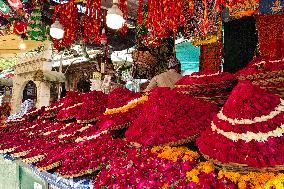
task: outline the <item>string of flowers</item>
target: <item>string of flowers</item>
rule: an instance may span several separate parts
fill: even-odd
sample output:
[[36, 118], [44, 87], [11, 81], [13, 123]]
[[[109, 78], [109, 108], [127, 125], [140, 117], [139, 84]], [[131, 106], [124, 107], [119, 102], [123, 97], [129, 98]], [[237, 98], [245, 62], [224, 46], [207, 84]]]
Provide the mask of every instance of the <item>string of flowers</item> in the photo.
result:
[[101, 9], [101, 0], [87, 0], [86, 5], [86, 11], [83, 22], [84, 30], [84, 35], [83, 40], [86, 42], [91, 42], [100, 43], [100, 39], [101, 35], [100, 36], [101, 20], [101, 14], [102, 16]]
[[137, 98], [133, 100], [132, 100], [125, 105], [121, 107], [117, 108], [110, 109], [106, 109], [105, 113], [103, 114], [105, 115], [109, 115], [118, 113], [122, 113], [126, 112], [130, 109], [134, 108], [138, 105], [140, 104], [144, 104], [147, 100], [148, 102], [148, 96], [142, 96], [144, 97]]
[[121, 9], [123, 13], [123, 17], [125, 21], [125, 22], [122, 28], [121, 27], [118, 31], [123, 34], [126, 34], [128, 29], [127, 24], [128, 17], [128, 13], [127, 0], [119, 0], [119, 5], [120, 11]]

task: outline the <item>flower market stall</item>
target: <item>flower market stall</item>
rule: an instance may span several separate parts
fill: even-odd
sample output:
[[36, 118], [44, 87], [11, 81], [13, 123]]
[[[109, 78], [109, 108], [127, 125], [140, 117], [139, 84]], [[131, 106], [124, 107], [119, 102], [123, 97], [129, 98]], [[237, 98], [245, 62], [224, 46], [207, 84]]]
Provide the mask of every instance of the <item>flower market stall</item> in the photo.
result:
[[[5, 51], [18, 52], [25, 49], [25, 41], [34, 41], [44, 45], [29, 53], [17, 55], [18, 59], [14, 65], [12, 115], [0, 123], [0, 189], [32, 188], [37, 189], [142, 189], [147, 188], [242, 189], [284, 189], [284, 183], [284, 107], [284, 64], [283, 21], [284, 0], [276, 0], [272, 3], [264, 0], [165, 0], [161, 1], [151, 0], [146, 1], [140, 0], [69, 0], [65, 1], [49, 0], [40, 1], [0, 0], [0, 58]], [[172, 66], [178, 67], [179, 62], [167, 62], [169, 58], [179, 57], [188, 63], [182, 67], [191, 67], [190, 74], [183, 77], [174, 83], [173, 87], [156, 87], [146, 92], [140, 90], [136, 83], [149, 80], [168, 69], [177, 72]], [[111, 51], [130, 49], [124, 51], [124, 56], [130, 56], [131, 63], [124, 73], [112, 64]], [[19, 47], [4, 47], [12, 33], [18, 35]], [[7, 114], [8, 107], [0, 106], [0, 115]], [[180, 43], [180, 50], [176, 44], [181, 39], [187, 43]], [[66, 94], [60, 94], [65, 86]], [[51, 101], [51, 94], [56, 97]]]

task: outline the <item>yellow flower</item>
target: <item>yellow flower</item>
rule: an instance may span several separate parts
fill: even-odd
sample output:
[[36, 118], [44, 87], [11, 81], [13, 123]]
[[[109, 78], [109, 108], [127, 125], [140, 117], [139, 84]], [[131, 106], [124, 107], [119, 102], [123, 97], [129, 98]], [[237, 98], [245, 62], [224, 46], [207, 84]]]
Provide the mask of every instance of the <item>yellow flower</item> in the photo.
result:
[[158, 154], [159, 159], [160, 158], [169, 159], [167, 160], [177, 161], [179, 157], [180, 158], [184, 161], [192, 161], [200, 156], [199, 155], [197, 152], [192, 151], [185, 147], [179, 147], [161, 146], [156, 146], [151, 149], [151, 152], [154, 153]]
[[212, 172], [213, 170], [214, 172], [214, 168], [212, 164], [212, 162], [211, 164], [208, 160], [207, 162], [201, 162], [199, 163], [198, 168], [199, 170], [208, 174]]

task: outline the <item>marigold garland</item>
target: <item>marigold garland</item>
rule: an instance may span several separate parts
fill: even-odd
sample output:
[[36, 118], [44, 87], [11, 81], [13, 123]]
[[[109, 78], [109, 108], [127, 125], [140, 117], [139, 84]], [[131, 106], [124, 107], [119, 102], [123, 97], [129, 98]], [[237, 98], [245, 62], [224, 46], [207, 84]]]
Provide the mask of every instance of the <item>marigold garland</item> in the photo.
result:
[[132, 100], [125, 105], [121, 107], [117, 108], [110, 109], [106, 109], [105, 113], [103, 114], [105, 115], [109, 115], [118, 113], [122, 113], [126, 112], [130, 109], [134, 108], [138, 105], [140, 104], [144, 104], [147, 100], [148, 102], [148, 96], [145, 96]]

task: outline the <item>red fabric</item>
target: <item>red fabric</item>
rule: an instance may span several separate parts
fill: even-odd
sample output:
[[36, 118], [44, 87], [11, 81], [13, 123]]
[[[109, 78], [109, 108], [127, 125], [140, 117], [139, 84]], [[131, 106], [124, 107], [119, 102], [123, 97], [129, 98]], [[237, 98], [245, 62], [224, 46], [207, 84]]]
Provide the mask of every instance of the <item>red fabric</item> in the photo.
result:
[[284, 22], [284, 14], [268, 14], [266, 15], [261, 15], [257, 16], [257, 25], [259, 40], [259, 48], [261, 56], [266, 57], [275, 58], [279, 58], [284, 57], [284, 26], [283, 28]]

